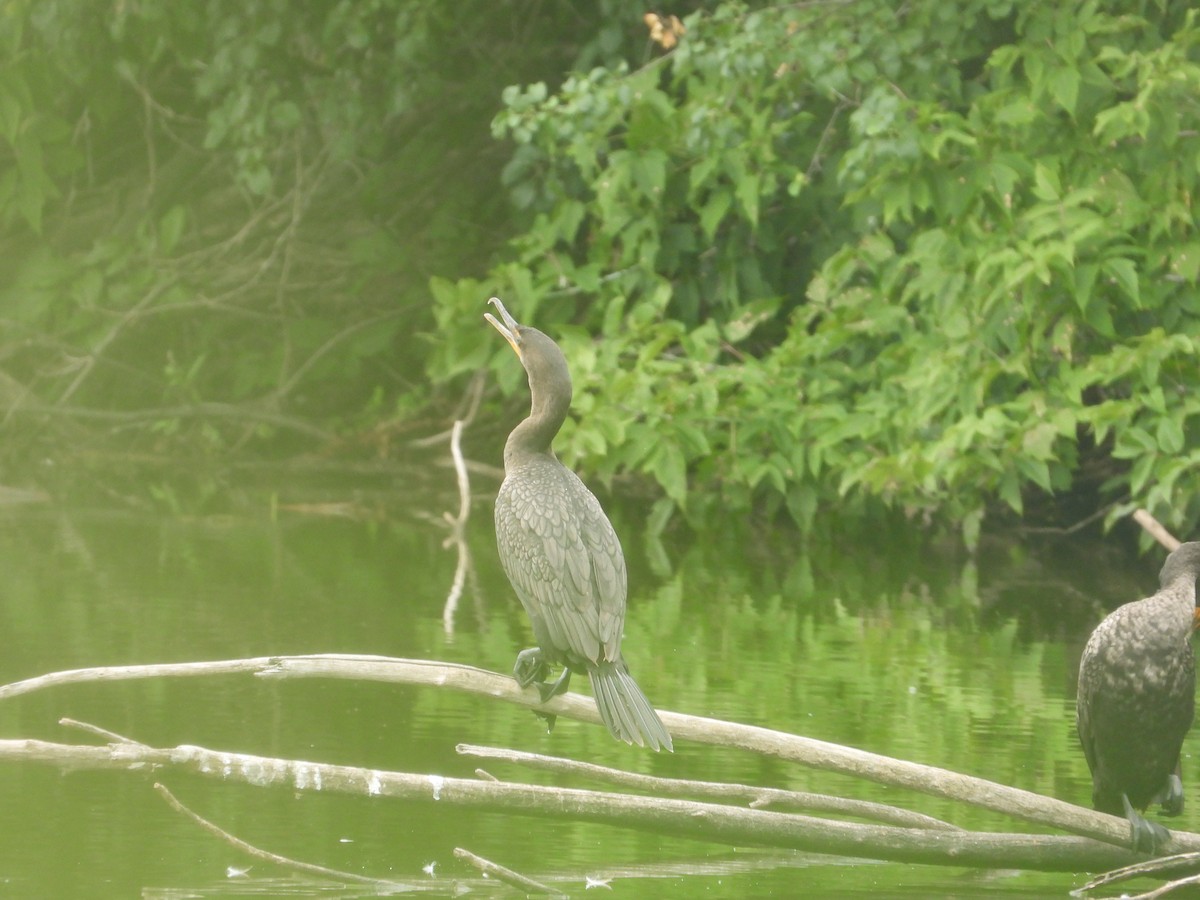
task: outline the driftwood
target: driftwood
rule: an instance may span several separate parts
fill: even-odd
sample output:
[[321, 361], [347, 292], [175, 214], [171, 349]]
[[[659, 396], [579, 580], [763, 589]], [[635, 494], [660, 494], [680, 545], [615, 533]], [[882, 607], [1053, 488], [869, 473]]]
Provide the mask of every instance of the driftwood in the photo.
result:
[[138, 773], [184, 772], [223, 782], [240, 782], [261, 788], [276, 787], [456, 806], [547, 819], [588, 821], [718, 843], [786, 848], [818, 853], [940, 865], [1016, 868], [1050, 871], [1094, 871], [1132, 862], [1135, 858], [1131, 852], [1081, 837], [918, 829], [848, 823], [835, 820], [701, 802], [535, 785], [502, 783], [425, 774], [405, 773], [219, 751], [192, 745], [158, 748], [128, 741], [101, 746], [70, 745], [36, 740], [0, 740], [0, 760], [42, 762], [68, 769], [117, 770]]
[[[1129, 826], [1126, 820], [1027, 791], [972, 776], [766, 728], [660, 710], [660, 716], [674, 738], [745, 749], [812, 767], [970, 804], [1028, 822], [1099, 840], [1123, 848], [1129, 844]], [[536, 690], [518, 688], [512, 677], [464, 665], [421, 660], [349, 655], [310, 655], [154, 665], [91, 668], [52, 673], [0, 687], [0, 701], [33, 691], [63, 684], [152, 678], [250, 674], [263, 678], [331, 678], [400, 683], [451, 688], [577, 720], [601, 723], [593, 699], [576, 693], [561, 694], [542, 705]], [[1173, 831], [1172, 851], [1200, 850], [1200, 835]]]
[[[1195, 873], [1200, 865], [1200, 853], [1192, 852], [1141, 861], [1097, 876], [1071, 893], [1081, 895], [1111, 885], [1142, 877], [1171, 878], [1184, 873]], [[1136, 895], [1122, 894], [1122, 898], [1130, 900], [1151, 900], [1183, 886], [1200, 883], [1200, 875], [1190, 874], [1145, 893]]]
[[[584, 818], [721, 841], [802, 848], [820, 852], [935, 863], [1095, 871], [1135, 861], [1127, 850], [1128, 822], [1040, 795], [962, 774], [759, 727], [664, 711], [662, 719], [675, 738], [742, 748], [820, 768], [956, 800], [1105, 842], [1109, 847], [1065, 837], [978, 834], [955, 831], [852, 824], [786, 813], [657, 799], [648, 807], [645, 798], [590, 792], [566, 794], [556, 788], [443, 779], [439, 775], [395, 775], [390, 789], [409, 799], [428, 798], [432, 784], [453, 785], [453, 796], [473, 804], [517, 813], [537, 807], [538, 791], [549, 791], [556, 808]], [[364, 656], [317, 655], [84, 669], [53, 673], [0, 687], [0, 701], [56, 686], [75, 683], [153, 678], [249, 674], [264, 678], [342, 678], [447, 687], [567, 717], [600, 724], [593, 700], [570, 692], [542, 705], [535, 690], [518, 688], [511, 677], [467, 666], [427, 661]], [[0, 758], [21, 758], [92, 767], [127, 768], [129, 763], [179, 766], [217, 777], [240, 777], [253, 784], [286, 782], [298, 788], [315, 786], [372, 792], [365, 770], [224, 754], [194, 748], [154, 749], [126, 743], [104, 748], [11, 741], [0, 744]], [[1179, 850], [1200, 849], [1200, 836], [1176, 831], [1173, 846]]]
[[466, 861], [477, 868], [487, 877], [495, 877], [502, 881], [528, 893], [541, 894], [557, 897], [566, 897], [567, 895], [557, 891], [544, 884], [477, 855], [463, 848], [455, 848], [454, 853], [455, 857]]
[[396, 883], [299, 861], [260, 849], [238, 838], [186, 807], [163, 784], [155, 783], [154, 788], [172, 809], [194, 822], [203, 829], [246, 855], [262, 860], [274, 865], [323, 878], [344, 882], [376, 885], [382, 888], [400, 888]]
[[[742, 803], [753, 809], [772, 807], [828, 812], [902, 827], [963, 830], [933, 817], [881, 803], [811, 793], [748, 785], [666, 778], [624, 771], [594, 764], [514, 750], [459, 744], [456, 749], [459, 754], [514, 763], [541, 770], [575, 775], [663, 796], [683, 796]], [[477, 776], [498, 780], [485, 771], [476, 769]]]

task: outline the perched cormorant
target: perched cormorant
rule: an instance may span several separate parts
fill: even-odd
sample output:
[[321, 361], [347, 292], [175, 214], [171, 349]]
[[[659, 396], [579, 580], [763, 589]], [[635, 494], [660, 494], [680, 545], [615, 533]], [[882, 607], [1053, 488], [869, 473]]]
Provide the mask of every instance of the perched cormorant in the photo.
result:
[[[535, 683], [544, 701], [566, 690], [572, 671], [588, 673], [600, 716], [613, 736], [628, 743], [672, 750], [671, 736], [630, 674], [620, 652], [626, 604], [627, 574], [620, 542], [598, 501], [577, 476], [557, 459], [550, 446], [568, 413], [573, 391], [565, 357], [555, 342], [537, 329], [519, 324], [496, 297], [491, 299], [503, 322], [488, 313], [484, 317], [508, 340], [527, 372], [531, 396], [531, 413], [511, 431], [504, 449], [505, 476], [494, 507], [498, 551], [504, 569], [530, 619], [538, 646], [519, 653], [513, 675], [522, 687]], [[551, 665], [564, 665], [564, 672], [552, 685], [545, 682]]]
[[1133, 849], [1155, 854], [1171, 836], [1162, 825], [1145, 820], [1138, 812], [1154, 802], [1161, 803], [1164, 815], [1173, 816], [1182, 812], [1184, 801], [1179, 765], [1182, 743], [1193, 721], [1195, 696], [1195, 657], [1189, 640], [1197, 622], [1196, 585], [1200, 570], [1200, 542], [1184, 543], [1169, 555], [1159, 574], [1160, 590], [1148, 598], [1122, 605], [1105, 618], [1089, 637], [1080, 662], [1077, 701], [1077, 730], [1093, 779], [1093, 807], [1100, 811], [1124, 816], [1130, 821]]

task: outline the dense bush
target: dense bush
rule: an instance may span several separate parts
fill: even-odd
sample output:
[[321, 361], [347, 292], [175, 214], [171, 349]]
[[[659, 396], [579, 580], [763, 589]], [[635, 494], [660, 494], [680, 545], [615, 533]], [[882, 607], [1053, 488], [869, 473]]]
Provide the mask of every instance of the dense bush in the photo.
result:
[[632, 473], [656, 492], [655, 526], [678, 513], [696, 523], [731, 514], [787, 515], [808, 529], [831, 507], [859, 514], [885, 507], [957, 525], [973, 540], [988, 509], [1026, 512], [1030, 501], [1073, 499], [1070, 516], [1144, 505], [1181, 531], [1200, 522], [1200, 400], [1196, 396], [1200, 253], [1192, 206], [1200, 170], [1200, 26], [1183, 6], [1145, 3], [1014, 4], [1006, 1], [694, 4], [675, 43], [647, 35], [642, 2], [396, 4], [380, 0], [299, 5], [282, 0], [103, 6], [81, 0], [17, 0], [0, 8], [0, 396], [4, 462], [70, 458], [76, 450], [219, 462], [244, 454], [395, 452], [394, 432], [450, 415], [467, 375], [489, 365], [508, 394], [523, 398], [522, 374], [480, 316], [490, 293], [563, 341], [577, 382], [575, 413], [559, 444], [567, 460], [603, 480]]
[[[1032, 495], [1098, 492], [1112, 517], [1141, 504], [1178, 527], [1193, 527], [1200, 516], [1199, 298], [1200, 246], [1191, 205], [1200, 175], [1200, 33], [1194, 11], [1151, 4], [863, 3], [782, 5], [753, 9], [734, 3], [688, 18], [680, 45], [639, 68], [611, 67], [577, 73], [554, 92], [539, 84], [507, 90], [493, 129], [515, 148], [504, 178], [528, 226], [487, 280], [433, 281], [443, 328], [452, 329], [494, 288], [518, 316], [561, 337], [576, 375], [576, 423], [559, 443], [567, 459], [607, 479], [619, 472], [644, 472], [660, 485], [659, 523], [677, 509], [700, 521], [726, 511], [785, 509], [806, 528], [826, 504], [864, 511], [880, 504], [959, 523], [972, 541], [989, 506], [1021, 511]], [[482, 361], [491, 335], [458, 331], [434, 362], [436, 376], [447, 377]], [[518, 380], [508, 360], [497, 370], [509, 388]]]
[[625, 37], [598, 21], [618, 3], [548, 5], [520, 0], [471, 7], [361, 0], [298, 4], [284, 0], [96, 4], [87, 0], [15, 0], [0, 7], [0, 226], [6, 250], [0, 262], [0, 387], [6, 479], [27, 480], [22, 462], [107, 457], [221, 463], [243, 455], [276, 457], [310, 450], [387, 452], [390, 435], [431, 402], [422, 336], [432, 322], [426, 286], [431, 273], [484, 268], [489, 252], [507, 236], [507, 202], [496, 186], [506, 153], [487, 128], [499, 105], [499, 84], [561, 72], [577, 59], [606, 60]]

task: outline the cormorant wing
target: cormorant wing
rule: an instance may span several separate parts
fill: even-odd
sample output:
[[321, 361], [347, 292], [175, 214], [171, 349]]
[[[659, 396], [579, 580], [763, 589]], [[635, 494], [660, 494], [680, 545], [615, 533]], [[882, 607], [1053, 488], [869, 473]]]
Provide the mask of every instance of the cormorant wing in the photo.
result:
[[556, 462], [524, 471], [521, 477], [506, 478], [496, 502], [496, 526], [503, 567], [532, 619], [541, 620], [555, 648], [586, 660], [616, 659], [619, 649], [626, 595], [626, 571], [618, 539], [600, 505], [575, 474]]

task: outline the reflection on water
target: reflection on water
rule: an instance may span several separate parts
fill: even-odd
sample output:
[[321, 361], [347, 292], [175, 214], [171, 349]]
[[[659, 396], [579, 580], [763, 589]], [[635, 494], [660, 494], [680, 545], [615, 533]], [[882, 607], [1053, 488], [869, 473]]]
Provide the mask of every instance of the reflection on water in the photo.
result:
[[[638, 511], [612, 510], [632, 569], [625, 649], [632, 671], [657, 707], [763, 725], [970, 773], [1082, 803], [1091, 792], [1072, 726], [1074, 668], [1082, 641], [1104, 610], [1152, 590], [1158, 559], [1139, 560], [1101, 543], [987, 541], [977, 561], [906, 531], [840, 532], [802, 546], [793, 535], [720, 533], [661, 547], [638, 532]], [[446, 607], [460, 561], [436, 515], [368, 523], [280, 512], [279, 519], [136, 519], [26, 506], [0, 518], [0, 552], [6, 575], [0, 599], [0, 682], [76, 667], [325, 652], [346, 652], [447, 659], [507, 672], [529, 637], [527, 623], [495, 559], [488, 503], [479, 503], [465, 531], [470, 557], [453, 610]], [[755, 783], [895, 802], [970, 827], [1013, 829], [1012, 823], [950, 804], [742, 753], [681, 742], [674, 755], [653, 754], [617, 743], [601, 728], [561, 719], [552, 735], [526, 710], [438, 690], [343, 682], [269, 682], [229, 677], [64, 686], [0, 703], [0, 737], [84, 742], [95, 739], [57, 724], [69, 716], [157, 746], [188, 744], [273, 756], [471, 777], [476, 763], [453, 752], [458, 742], [514, 747], [662, 775]], [[298, 859], [453, 895], [456, 881], [487, 894], [490, 886], [452, 855], [457, 845], [574, 892], [587, 877], [629, 879], [656, 896], [735, 896], [770, 892], [915, 896], [1062, 892], [1080, 881], [1066, 876], [985, 877], [945, 870], [736, 850], [586, 824], [537, 821], [347, 797], [262, 790], [158, 772], [184, 804], [256, 846]], [[142, 774], [59, 771], [10, 762], [0, 766], [0, 886], [31, 896], [366, 896], [366, 889], [297, 879], [267, 862], [249, 859], [166, 807]], [[555, 777], [488, 763], [498, 777], [553, 783]], [[1194, 828], [1190, 810], [1178, 825]]]

